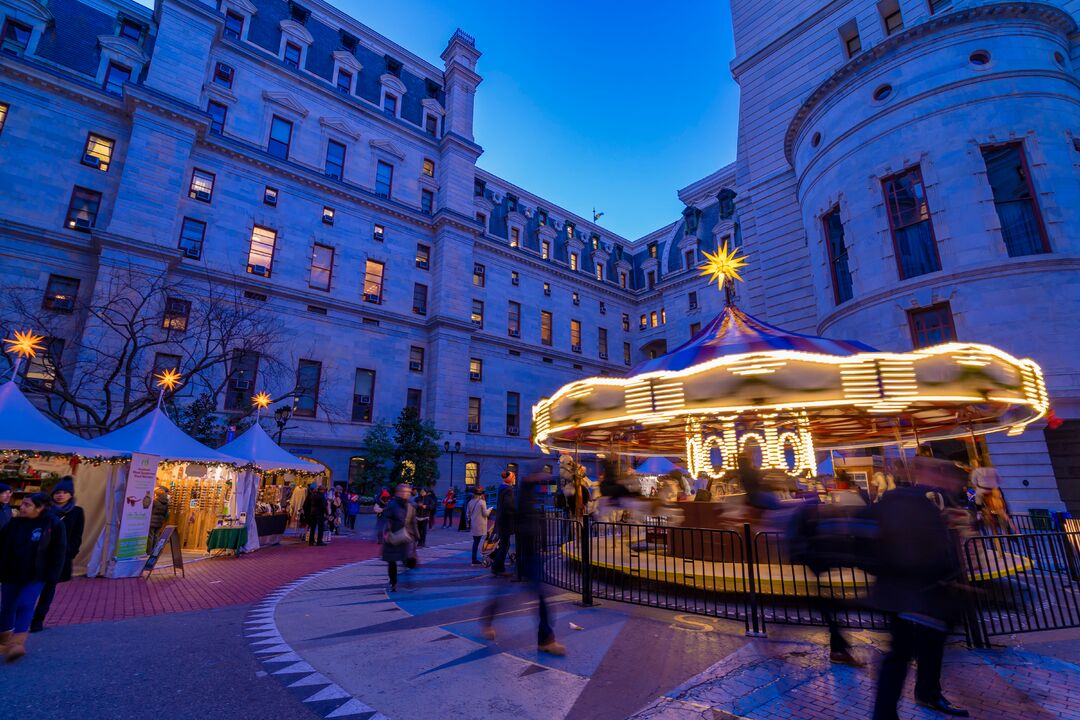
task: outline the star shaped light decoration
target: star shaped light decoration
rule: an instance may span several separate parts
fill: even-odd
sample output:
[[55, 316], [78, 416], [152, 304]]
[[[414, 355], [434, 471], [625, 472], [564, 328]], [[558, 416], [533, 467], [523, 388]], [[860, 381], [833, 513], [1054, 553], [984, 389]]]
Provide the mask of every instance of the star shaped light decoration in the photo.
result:
[[157, 385], [164, 390], [171, 391], [177, 387], [181, 379], [181, 375], [178, 369], [171, 369], [166, 369], [154, 376], [158, 380]]
[[23, 358], [31, 358], [36, 357], [38, 351], [44, 349], [44, 337], [36, 335], [31, 331], [14, 331], [14, 339], [6, 338], [2, 341], [10, 346], [5, 348], [5, 352], [14, 353]]
[[272, 402], [270, 395], [264, 391], [265, 392], [260, 392], [251, 398], [251, 400], [254, 406], [259, 409], [263, 409], [269, 406]]
[[726, 241], [722, 247], [712, 254], [707, 251], [703, 253], [707, 261], [701, 270], [700, 275], [709, 277], [709, 283], [717, 282], [720, 289], [736, 280], [743, 281], [739, 272], [746, 264], [746, 257], [739, 254], [739, 248], [729, 249]]

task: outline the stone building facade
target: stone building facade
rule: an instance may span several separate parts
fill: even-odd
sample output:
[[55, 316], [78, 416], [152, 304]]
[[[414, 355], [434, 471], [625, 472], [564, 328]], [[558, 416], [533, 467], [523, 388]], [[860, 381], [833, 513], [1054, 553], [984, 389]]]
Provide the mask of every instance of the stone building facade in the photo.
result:
[[[468, 472], [487, 485], [504, 466], [534, 457], [528, 438], [532, 403], [582, 375], [612, 374], [683, 343], [718, 310], [719, 296], [697, 276], [701, 252], [727, 242], [743, 247], [752, 260], [740, 300], [751, 313], [792, 330], [855, 338], [886, 350], [949, 337], [986, 342], [1042, 363], [1062, 427], [989, 442], [1016, 507], [1056, 507], [1080, 500], [1080, 480], [1075, 475], [1080, 399], [1074, 319], [1080, 300], [1076, 222], [1080, 207], [1077, 0], [1049, 4], [911, 0], [770, 3], [731, 0], [737, 55], [730, 66], [742, 92], [737, 160], [678, 192], [683, 216], [643, 238], [626, 239], [477, 167], [483, 139], [473, 136], [472, 100], [481, 85], [476, 42], [460, 30], [451, 37], [438, 66], [418, 57], [320, 0], [160, 0], [153, 11], [123, 0], [0, 0], [4, 22], [0, 66], [0, 273], [7, 279], [86, 300], [133, 263], [144, 272], [204, 278], [237, 291], [286, 325], [289, 341], [277, 362], [289, 375], [275, 378], [252, 357], [231, 358], [221, 410], [234, 415], [247, 392], [298, 393], [284, 445], [347, 475], [371, 423], [415, 404], [462, 452], [442, 459], [442, 486]], [[94, 332], [75, 312], [68, 333]]]

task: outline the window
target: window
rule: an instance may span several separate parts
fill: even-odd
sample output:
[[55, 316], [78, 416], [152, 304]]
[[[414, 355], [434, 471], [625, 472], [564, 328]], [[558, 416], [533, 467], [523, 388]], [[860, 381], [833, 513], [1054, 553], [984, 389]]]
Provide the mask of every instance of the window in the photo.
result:
[[518, 286], [520, 282], [519, 274], [518, 271], [511, 271], [511, 282], [513, 286]]
[[71, 229], [87, 230], [94, 227], [100, 206], [102, 196], [99, 192], [76, 186], [73, 190], [65, 222], [65, 226]]
[[606, 359], [608, 355], [608, 333], [606, 328], [598, 328], [598, 349], [601, 359]]
[[640, 317], [639, 328], [640, 330], [644, 330], [648, 327], [648, 323], [647, 314], [642, 313]]
[[951, 8], [952, 4], [952, 0], [929, 0], [929, 8], [932, 15], [944, 10]]
[[235, 350], [231, 358], [228, 379], [225, 392], [224, 407], [225, 411], [250, 410], [250, 399], [254, 391], [259, 361], [258, 353]]
[[823, 217], [823, 221], [831, 271], [835, 303], [839, 304], [851, 299], [853, 295], [852, 280], [849, 269], [847, 248], [845, 242], [843, 225], [841, 220], [839, 206], [835, 206], [828, 214]]
[[3, 36], [0, 40], [0, 51], [9, 55], [19, 57], [24, 54], [29, 44], [32, 33], [31, 27], [18, 22], [8, 17], [3, 28]]
[[487, 232], [487, 228], [488, 224], [487, 221], [487, 216], [483, 213], [477, 212], [475, 216], [477, 223], [481, 225], [484, 229], [485, 233]]
[[323, 224], [329, 225], [333, 225], [335, 220], [336, 214], [335, 209], [328, 206], [324, 206], [322, 212], [322, 220]]
[[415, 283], [414, 288], [412, 309], [413, 313], [423, 316], [427, 314], [427, 301], [428, 289], [427, 285], [419, 283]]
[[579, 293], [575, 291], [576, 292], [572, 292], [572, 301], [575, 306], [581, 305], [580, 304], [580, 300]]
[[547, 241], [542, 241], [541, 252], [542, 259], [549, 259], [550, 255], [550, 243]]
[[510, 233], [511, 236], [510, 241], [510, 245], [514, 248], [519, 247], [520, 241], [520, 229], [516, 227], [512, 227]]
[[953, 341], [957, 339], [950, 306], [948, 301], [923, 308], [908, 311], [908, 319], [911, 332], [913, 347], [917, 349]]
[[506, 421], [506, 431], [508, 435], [515, 436], [519, 435], [520, 431], [520, 394], [516, 392], [507, 392]]
[[0, 103], [0, 131], [1, 133], [6, 122], [7, 117], [9, 109], [9, 105], [4, 103]]
[[188, 217], [184, 217], [182, 223], [178, 244], [178, 248], [182, 251], [185, 257], [197, 259], [201, 257], [201, 250], [203, 245], [206, 227], [206, 223]]
[[415, 264], [418, 269], [428, 270], [430, 266], [430, 246], [418, 242], [416, 249]]
[[291, 42], [286, 42], [284, 50], [283, 60], [286, 65], [295, 69], [299, 69], [300, 65], [302, 51], [300, 46]]
[[327, 146], [325, 166], [325, 173], [329, 176], [336, 179], [342, 179], [343, 175], [346, 155], [346, 147], [341, 143], [329, 139]]
[[628, 281], [627, 273], [623, 272], [619, 272], [620, 288], [627, 289], [627, 279]]
[[630, 332], [630, 319], [628, 313], [623, 313], [621, 317], [622, 317], [622, 328], [624, 332]]
[[355, 372], [352, 408], [352, 421], [357, 422], [371, 422], [373, 417], [374, 391], [376, 374], [374, 370], [357, 368]]
[[599, 281], [603, 281], [604, 277], [603, 267], [602, 263], [597, 262], [596, 265], [596, 279]]
[[851, 58], [861, 52], [861, 43], [856, 20], [853, 19], [839, 28], [839, 32], [843, 44], [846, 57]]
[[647, 276], [647, 288], [651, 290], [655, 287], [655, 278], [656, 276], [655, 271], [648, 271]]
[[427, 177], [434, 177], [435, 171], [435, 166], [434, 161], [425, 158], [423, 161], [422, 170], [423, 175]]
[[484, 304], [482, 301], [474, 299], [472, 302], [471, 322], [479, 327], [483, 328], [484, 310]]
[[480, 432], [481, 414], [481, 399], [476, 397], [470, 397], [468, 408], [468, 432]]
[[227, 11], [225, 18], [225, 23], [223, 33], [225, 37], [237, 40], [241, 38], [244, 22], [244, 16], [232, 11]]
[[575, 227], [573, 223], [567, 222], [565, 225], [565, 233], [568, 240], [574, 238], [575, 234]]
[[425, 116], [425, 131], [432, 137], [438, 137], [438, 132], [439, 120], [437, 116], [428, 112]]
[[289, 156], [293, 123], [278, 116], [273, 116], [267, 150], [272, 155], [283, 160], [287, 160]]
[[195, 168], [193, 170], [189, 188], [189, 197], [207, 203], [211, 202], [215, 178], [215, 174]]
[[296, 395], [294, 403], [293, 414], [299, 417], [315, 417], [317, 413], [321, 372], [321, 362], [301, 359], [298, 365], [296, 387]]
[[648, 250], [648, 257], [656, 260], [658, 251], [656, 241], [648, 244], [647, 248]]
[[115, 143], [113, 140], [104, 137], [93, 133], [89, 133], [87, 139], [82, 160], [82, 164], [95, 168], [104, 172], [108, 170]]
[[537, 208], [537, 214], [538, 224], [542, 227], [548, 225], [548, 214], [546, 210], [542, 208]]
[[421, 189], [421, 211], [425, 214], [429, 215], [433, 214], [434, 194], [431, 190], [425, 189]]
[[337, 79], [336, 86], [337, 90], [345, 94], [351, 94], [352, 84], [352, 73], [343, 69], [339, 69]]
[[693, 250], [687, 250], [684, 254], [684, 262], [687, 269], [693, 268], [695, 261], [695, 254]]
[[507, 202], [507, 206], [508, 212], [516, 212], [518, 209], [518, 199], [516, 195], [511, 194], [507, 194], [506, 198]]
[[520, 337], [521, 305], [519, 302], [509, 301], [508, 306], [508, 335], [512, 337]]
[[900, 278], [905, 279], [940, 270], [940, 265], [920, 168], [915, 167], [883, 181]]
[[698, 299], [696, 291], [690, 291], [688, 295], [688, 305], [690, 310], [694, 310], [698, 308]]
[[131, 77], [131, 69], [116, 63], [109, 63], [103, 84], [103, 89], [107, 92], [118, 95], [122, 94], [124, 83], [129, 82]]
[[420, 415], [422, 403], [422, 390], [417, 388], [408, 388], [407, 391], [406, 408], [410, 408], [415, 410], [418, 416]]
[[369, 303], [380, 304], [383, 286], [384, 270], [384, 263], [368, 259], [366, 262], [364, 285], [364, 300]]
[[483, 180], [478, 178], [474, 178], [474, 196], [479, 197], [483, 197], [486, 192], [486, 182]]
[[395, 116], [397, 112], [397, 96], [388, 92], [384, 94], [383, 101], [383, 109], [388, 113]]
[[409, 356], [409, 370], [413, 372], [422, 372], [424, 368], [424, 348], [417, 346], [411, 346]]
[[153, 364], [151, 370], [151, 378], [160, 374], [166, 370], [179, 370], [181, 363], [181, 357], [176, 354], [157, 352], [155, 354]]
[[232, 88], [235, 72], [233, 67], [223, 62], [216, 62], [213, 78], [213, 82], [228, 88]]
[[330, 289], [335, 252], [335, 248], [320, 244], [314, 244], [313, 248], [309, 284], [310, 288], [326, 291]]
[[390, 197], [392, 192], [393, 166], [385, 161], [379, 160], [377, 163], [375, 189], [376, 194], [383, 197]]
[[248, 273], [270, 278], [276, 241], [276, 231], [272, 229], [254, 225], [251, 234], [247, 268]]
[[373, 228], [373, 239], [378, 242], [383, 242], [385, 238], [385, 227], [380, 224], [375, 224]]
[[898, 0], [883, 0], [878, 3], [878, 7], [884, 27], [886, 36], [891, 35], [903, 29], [903, 21], [898, 2]]
[[606, 304], [604, 301], [600, 301], [599, 304], [599, 311], [601, 315], [605, 315], [606, 313]]
[[482, 381], [483, 367], [483, 363], [482, 359], [476, 358], [470, 358], [469, 373], [470, 381], [474, 382], [478, 382]]
[[570, 270], [578, 270], [578, 255], [575, 253], [571, 253], [569, 258]]
[[551, 295], [551, 288], [550, 283], [544, 281], [543, 286], [543, 293], [546, 297]]
[[859, 35], [855, 34], [845, 40], [845, 48], [849, 58], [852, 57], [861, 52], [861, 41]]
[[629, 366], [631, 363], [631, 346], [629, 342], [623, 342], [623, 361], [625, 365]]
[[52, 389], [59, 371], [65, 343], [63, 339], [57, 338], [45, 338], [45, 350], [34, 357], [27, 359], [23, 372], [26, 384], [33, 388], [46, 391]]
[[690, 336], [693, 337], [697, 335], [700, 331], [701, 327], [701, 322], [695, 322], [690, 325]]
[[1006, 145], [983, 147], [982, 154], [987, 170], [987, 177], [993, 193], [995, 207], [1001, 226], [1001, 232], [1009, 257], [1024, 256], [1049, 252], [1050, 249], [1030, 178], [1022, 145], [1015, 143]]
[[578, 320], [571, 320], [570, 325], [571, 349], [575, 352], [581, 352], [581, 322]]
[[144, 26], [126, 18], [121, 18], [118, 30], [118, 36], [131, 40], [137, 44], [141, 45], [144, 30]]
[[50, 275], [48, 281], [42, 305], [43, 309], [70, 314], [74, 309], [80, 283], [79, 279], [56, 275]]
[[541, 342], [543, 345], [550, 346], [552, 345], [552, 313], [549, 311], [541, 311]]
[[472, 282], [474, 286], [481, 287], [485, 287], [485, 265], [478, 263], [474, 263]]
[[271, 206], [276, 206], [278, 201], [278, 190], [267, 185], [264, 189], [264, 195], [263, 200], [264, 204]]
[[162, 327], [167, 330], [174, 331], [180, 333], [186, 332], [188, 325], [191, 307], [191, 302], [186, 300], [171, 297], [166, 299]]
[[223, 134], [227, 115], [227, 106], [219, 102], [212, 100], [208, 101], [207, 112], [210, 117], [210, 132], [218, 134]]

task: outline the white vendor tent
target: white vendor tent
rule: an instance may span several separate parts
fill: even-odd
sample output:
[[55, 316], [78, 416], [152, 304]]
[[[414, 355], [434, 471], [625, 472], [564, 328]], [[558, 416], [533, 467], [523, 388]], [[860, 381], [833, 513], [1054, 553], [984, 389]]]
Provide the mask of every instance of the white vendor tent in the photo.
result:
[[272, 440], [257, 421], [247, 430], [231, 442], [221, 447], [221, 451], [237, 458], [239, 463], [245, 466], [237, 485], [237, 503], [238, 511], [247, 513], [246, 525], [248, 529], [248, 539], [245, 550], [250, 552], [260, 548], [259, 536], [256, 528], [255, 510], [260, 473], [278, 470], [312, 472], [324, 470], [322, 465], [298, 458], [284, 450]]

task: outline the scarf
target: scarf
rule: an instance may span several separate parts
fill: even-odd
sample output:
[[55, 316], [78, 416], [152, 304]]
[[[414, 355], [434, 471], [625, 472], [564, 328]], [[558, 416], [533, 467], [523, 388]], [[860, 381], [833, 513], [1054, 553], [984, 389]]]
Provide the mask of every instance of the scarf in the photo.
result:
[[76, 497], [72, 496], [67, 503], [62, 506], [54, 506], [54, 511], [62, 518], [72, 510], [75, 506], [75, 498]]

